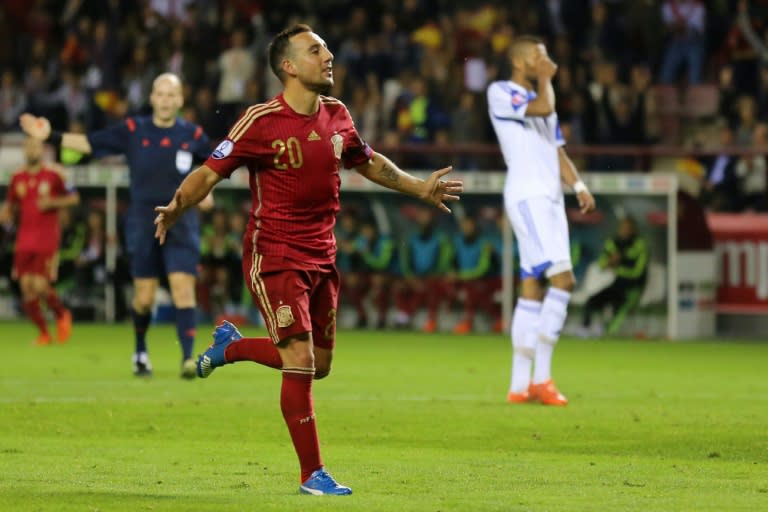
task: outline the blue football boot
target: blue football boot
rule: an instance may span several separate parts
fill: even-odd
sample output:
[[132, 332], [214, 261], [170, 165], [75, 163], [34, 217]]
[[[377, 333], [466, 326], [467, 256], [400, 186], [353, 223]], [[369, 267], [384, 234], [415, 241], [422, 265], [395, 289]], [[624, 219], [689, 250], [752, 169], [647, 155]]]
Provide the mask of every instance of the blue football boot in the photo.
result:
[[216, 327], [213, 333], [213, 342], [205, 352], [198, 357], [196, 365], [196, 369], [197, 375], [201, 378], [206, 378], [212, 373], [214, 369], [228, 363], [225, 359], [225, 350], [228, 345], [233, 342], [239, 340], [243, 337], [234, 324], [226, 320]]
[[308, 479], [300, 485], [299, 489], [301, 494], [322, 495], [348, 495], [352, 494], [352, 490], [348, 487], [338, 484], [328, 472], [324, 468], [320, 468], [312, 473]]

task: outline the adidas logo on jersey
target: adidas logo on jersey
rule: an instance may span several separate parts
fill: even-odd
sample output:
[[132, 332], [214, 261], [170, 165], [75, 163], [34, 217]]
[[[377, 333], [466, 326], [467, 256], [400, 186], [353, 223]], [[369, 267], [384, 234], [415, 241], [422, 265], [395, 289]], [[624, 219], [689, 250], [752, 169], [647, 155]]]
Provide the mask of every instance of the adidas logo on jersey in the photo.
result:
[[321, 140], [320, 136], [317, 134], [315, 130], [312, 130], [308, 136], [307, 139], [307, 141], [314, 141]]

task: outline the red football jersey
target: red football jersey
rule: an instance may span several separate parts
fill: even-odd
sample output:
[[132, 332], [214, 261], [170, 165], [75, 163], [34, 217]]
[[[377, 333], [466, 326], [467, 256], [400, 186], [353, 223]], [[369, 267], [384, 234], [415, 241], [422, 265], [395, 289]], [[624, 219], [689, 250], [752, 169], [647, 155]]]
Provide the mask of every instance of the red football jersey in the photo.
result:
[[298, 114], [287, 105], [281, 93], [270, 102], [251, 106], [232, 127], [228, 135], [213, 152], [205, 164], [223, 177], [228, 177], [240, 166], [248, 167], [253, 206], [245, 235], [259, 255], [285, 258], [285, 268], [299, 268], [333, 262], [337, 253], [333, 230], [339, 207], [340, 167], [352, 168], [366, 163], [373, 155], [372, 149], [361, 139], [345, 106], [334, 98], [321, 96], [319, 111], [312, 115]]
[[19, 222], [14, 250], [34, 252], [52, 253], [58, 250], [60, 239], [60, 230], [58, 208], [42, 211], [38, 206], [38, 201], [45, 197], [55, 198], [70, 194], [63, 177], [59, 172], [43, 167], [37, 173], [32, 173], [25, 169], [18, 171], [13, 175], [8, 188], [7, 199], [10, 203], [18, 207], [19, 215]]

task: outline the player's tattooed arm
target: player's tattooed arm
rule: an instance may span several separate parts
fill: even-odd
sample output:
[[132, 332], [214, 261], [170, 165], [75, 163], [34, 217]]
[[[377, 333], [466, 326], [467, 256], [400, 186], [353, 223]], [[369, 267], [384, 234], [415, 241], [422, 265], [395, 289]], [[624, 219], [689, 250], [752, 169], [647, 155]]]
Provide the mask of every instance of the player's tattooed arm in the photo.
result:
[[450, 214], [450, 209], [445, 205], [445, 201], [454, 201], [459, 200], [459, 195], [463, 190], [463, 183], [458, 180], [443, 180], [442, 177], [451, 172], [452, 168], [447, 167], [434, 172], [425, 180], [416, 177], [402, 170], [385, 156], [375, 152], [372, 159], [367, 163], [356, 168], [357, 172], [371, 181], [387, 188], [401, 192], [418, 198]]
[[379, 174], [383, 180], [390, 182], [393, 184], [397, 184], [400, 178], [396, 170], [385, 162], [381, 168]]

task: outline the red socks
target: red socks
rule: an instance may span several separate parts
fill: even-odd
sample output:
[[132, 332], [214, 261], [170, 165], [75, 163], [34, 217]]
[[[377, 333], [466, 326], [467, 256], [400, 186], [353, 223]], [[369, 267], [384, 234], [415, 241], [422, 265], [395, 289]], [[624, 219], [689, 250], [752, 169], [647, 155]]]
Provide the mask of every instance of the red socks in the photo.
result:
[[251, 361], [276, 369], [282, 368], [282, 360], [278, 351], [270, 337], [261, 337], [259, 338], [243, 338], [228, 345], [225, 350], [225, 358], [228, 363], [240, 361]]
[[56, 318], [60, 318], [66, 311], [66, 309], [60, 299], [55, 290], [52, 287], [48, 292], [46, 296], [46, 302], [48, 306], [55, 314]]
[[38, 328], [41, 334], [48, 334], [48, 331], [46, 323], [40, 304], [40, 300], [36, 298], [32, 300], [23, 302], [23, 309], [26, 314]]
[[301, 482], [306, 481], [312, 473], [323, 466], [320, 456], [319, 443], [313, 406], [311, 391], [314, 369], [308, 368], [284, 368], [282, 374], [281, 409], [300, 463], [301, 471]]

